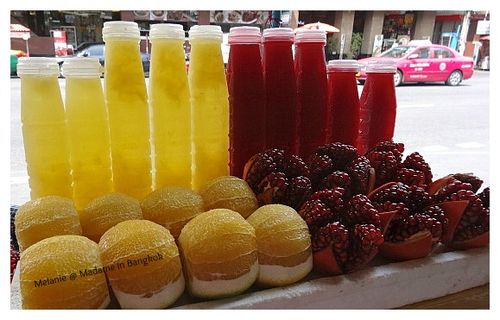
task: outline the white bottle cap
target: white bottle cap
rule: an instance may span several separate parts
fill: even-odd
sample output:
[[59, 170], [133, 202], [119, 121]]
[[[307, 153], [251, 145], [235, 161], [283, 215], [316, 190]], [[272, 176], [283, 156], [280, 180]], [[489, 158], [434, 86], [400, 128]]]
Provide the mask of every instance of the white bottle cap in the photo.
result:
[[367, 64], [366, 69], [366, 73], [395, 73], [396, 71], [396, 65], [394, 62], [390, 61], [372, 61]]
[[328, 72], [336, 71], [343, 72], [358, 72], [360, 69], [360, 64], [355, 60], [330, 60], [328, 63], [327, 68]]
[[76, 77], [101, 77], [103, 69], [100, 63], [98, 58], [92, 57], [75, 57], [65, 60], [62, 66], [62, 72], [65, 77], [75, 76]]
[[212, 25], [195, 25], [190, 28], [189, 33], [189, 38], [190, 40], [199, 39], [212, 39], [219, 40], [221, 43], [223, 39], [223, 34], [222, 30], [220, 26]]
[[160, 23], [151, 25], [149, 36], [150, 40], [159, 39], [172, 39], [185, 40], [185, 33], [181, 24], [173, 24]]
[[57, 62], [54, 58], [38, 57], [21, 57], [18, 61], [17, 68], [17, 73], [19, 76], [28, 75], [55, 76], [59, 76], [59, 66]]
[[261, 43], [262, 38], [260, 30], [261, 29], [257, 27], [244, 26], [240, 27], [234, 27], [230, 28], [230, 31], [228, 37], [228, 44], [242, 44], [246, 43], [248, 44], [257, 43]]
[[129, 21], [110, 21], [108, 22], [104, 22], [104, 25], [102, 31], [104, 41], [111, 38], [125, 38], [140, 39], [140, 31], [137, 23]]
[[326, 44], [326, 33], [327, 32], [320, 30], [298, 29], [295, 35], [295, 43], [319, 43]]
[[265, 29], [263, 32], [263, 40], [264, 42], [271, 41], [294, 41], [294, 35], [295, 37], [293, 30], [290, 28], [271, 28], [269, 29]]

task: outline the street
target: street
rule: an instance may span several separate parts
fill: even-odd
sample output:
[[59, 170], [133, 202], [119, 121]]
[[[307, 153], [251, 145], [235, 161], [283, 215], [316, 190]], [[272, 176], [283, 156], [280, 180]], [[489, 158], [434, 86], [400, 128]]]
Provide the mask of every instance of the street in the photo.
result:
[[[405, 84], [396, 88], [398, 107], [395, 136], [394, 140], [405, 144], [405, 155], [415, 151], [420, 152], [432, 168], [435, 179], [449, 173], [464, 172], [472, 172], [480, 177], [489, 185], [489, 72], [481, 71], [475, 71], [472, 79], [464, 81], [459, 87], [446, 86], [442, 83], [432, 84]], [[11, 204], [19, 205], [29, 200], [29, 191], [22, 139], [20, 116], [20, 79], [12, 78], [11, 85]], [[64, 79], [60, 79], [61, 89], [64, 95]], [[358, 86], [360, 93], [363, 86]]]

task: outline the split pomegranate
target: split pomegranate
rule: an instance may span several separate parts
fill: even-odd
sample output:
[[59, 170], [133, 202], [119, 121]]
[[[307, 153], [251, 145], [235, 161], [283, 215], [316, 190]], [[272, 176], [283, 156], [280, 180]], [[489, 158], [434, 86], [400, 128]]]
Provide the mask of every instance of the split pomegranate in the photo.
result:
[[442, 208], [438, 206], [433, 205], [433, 200], [430, 194], [423, 188], [416, 185], [407, 185], [401, 182], [390, 182], [383, 185], [370, 193], [369, 198], [382, 215], [384, 211], [395, 212], [394, 217], [392, 218], [384, 235], [385, 242], [381, 245], [380, 250], [381, 254], [386, 257], [395, 260], [406, 260], [420, 258], [427, 256], [432, 250], [434, 245], [440, 241], [444, 232], [448, 225], [448, 220]]
[[366, 157], [358, 155], [358, 151], [355, 147], [337, 142], [318, 147], [310, 157], [308, 162], [311, 174], [310, 176], [313, 190], [318, 191], [325, 188], [342, 187], [345, 191], [346, 198], [356, 194], [366, 194], [373, 188], [374, 180], [374, 171], [369, 161]]
[[392, 181], [402, 182], [407, 185], [414, 185], [426, 188], [432, 181], [432, 172], [430, 166], [417, 151], [407, 156], [403, 162], [402, 157], [404, 150], [404, 144], [391, 141], [383, 141], [367, 152], [366, 156], [370, 161], [375, 171], [375, 188]]
[[478, 195], [482, 202], [485, 207], [489, 209], [490, 205], [490, 188], [488, 187], [484, 189], [482, 189], [484, 190], [480, 193]]
[[19, 246], [16, 235], [15, 228], [15, 216], [19, 207], [19, 206], [14, 205], [10, 207], [10, 236], [11, 242], [16, 250], [19, 250]]
[[404, 145], [401, 143], [396, 143], [392, 141], [384, 141], [379, 143], [373, 148], [366, 153], [366, 156], [370, 161], [375, 170], [376, 178], [375, 186], [377, 187], [389, 181], [395, 181], [398, 170], [402, 161], [402, 155], [404, 151]]
[[10, 250], [10, 256], [11, 260], [10, 265], [10, 280], [12, 281], [13, 276], [18, 262], [20, 258], [20, 254], [19, 253], [15, 248], [11, 239]]
[[300, 209], [299, 213], [306, 222], [312, 235], [312, 243], [314, 267], [319, 272], [332, 275], [351, 272], [359, 269], [368, 264], [378, 252], [378, 248], [384, 241], [383, 236], [384, 222], [379, 215], [377, 210], [365, 195], [358, 194], [347, 200], [345, 196], [345, 189], [338, 187], [314, 192]]
[[271, 204], [282, 204], [290, 206], [298, 210], [302, 204], [311, 193], [311, 183], [309, 179], [309, 171], [308, 167], [302, 159], [295, 155], [286, 154], [284, 150], [276, 149], [270, 149], [253, 156], [245, 165], [244, 170], [243, 177], [255, 193], [260, 205]]
[[439, 204], [444, 211], [446, 216], [449, 220], [449, 225], [444, 234], [442, 242], [449, 247], [456, 249], [465, 249], [488, 246], [489, 240], [489, 188], [485, 188], [480, 194], [476, 192], [481, 188], [483, 181], [472, 174], [467, 173], [465, 174], [460, 173], [446, 176], [432, 183], [429, 189], [433, 195], [435, 202]]

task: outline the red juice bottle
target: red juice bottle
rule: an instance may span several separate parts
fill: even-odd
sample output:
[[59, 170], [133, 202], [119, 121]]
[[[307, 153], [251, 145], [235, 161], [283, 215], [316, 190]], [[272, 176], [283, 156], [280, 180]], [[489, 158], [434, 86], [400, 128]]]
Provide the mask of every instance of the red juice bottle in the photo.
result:
[[358, 149], [361, 154], [365, 153], [373, 147], [379, 142], [392, 139], [394, 134], [396, 114], [396, 100], [394, 82], [394, 74], [396, 70], [395, 64], [391, 62], [375, 62], [368, 64], [366, 70], [367, 76], [363, 90], [360, 99], [360, 130], [358, 140]]
[[296, 154], [298, 145], [297, 130], [297, 122], [298, 118], [296, 92], [296, 81], [292, 49], [294, 34], [292, 28], [273, 28], [264, 30], [263, 35], [263, 56], [266, 99], [266, 148], [280, 148], [290, 153]]
[[327, 67], [328, 77], [328, 90], [329, 88], [328, 101], [329, 114], [328, 139], [328, 143], [337, 142], [356, 146], [359, 131], [360, 111], [359, 99], [355, 74], [359, 71], [359, 64], [354, 60], [330, 60]]
[[310, 154], [319, 146], [327, 143], [327, 134], [328, 120], [326, 116], [328, 112], [328, 93], [327, 78], [324, 47], [326, 43], [326, 32], [319, 30], [304, 30], [296, 33], [295, 40], [296, 51], [295, 58], [295, 71], [297, 79], [297, 107], [299, 111], [298, 132], [299, 141], [298, 152], [303, 159], [307, 159]]
[[261, 35], [259, 27], [248, 27], [234, 27], [230, 29], [228, 40], [230, 47], [229, 58], [227, 68], [227, 80], [229, 93], [230, 115], [230, 128], [229, 132], [230, 142], [230, 172], [232, 176], [242, 177], [245, 163], [255, 154], [265, 149], [265, 91], [261, 53]]

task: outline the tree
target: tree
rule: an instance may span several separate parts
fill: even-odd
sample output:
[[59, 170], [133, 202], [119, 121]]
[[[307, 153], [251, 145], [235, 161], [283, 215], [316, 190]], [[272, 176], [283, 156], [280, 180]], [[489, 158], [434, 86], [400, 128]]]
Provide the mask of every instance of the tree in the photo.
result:
[[361, 44], [362, 46], [363, 37], [362, 33], [358, 32], [356, 32], [352, 34], [351, 43], [350, 49], [348, 53], [348, 58], [350, 59], [354, 59], [360, 54]]

